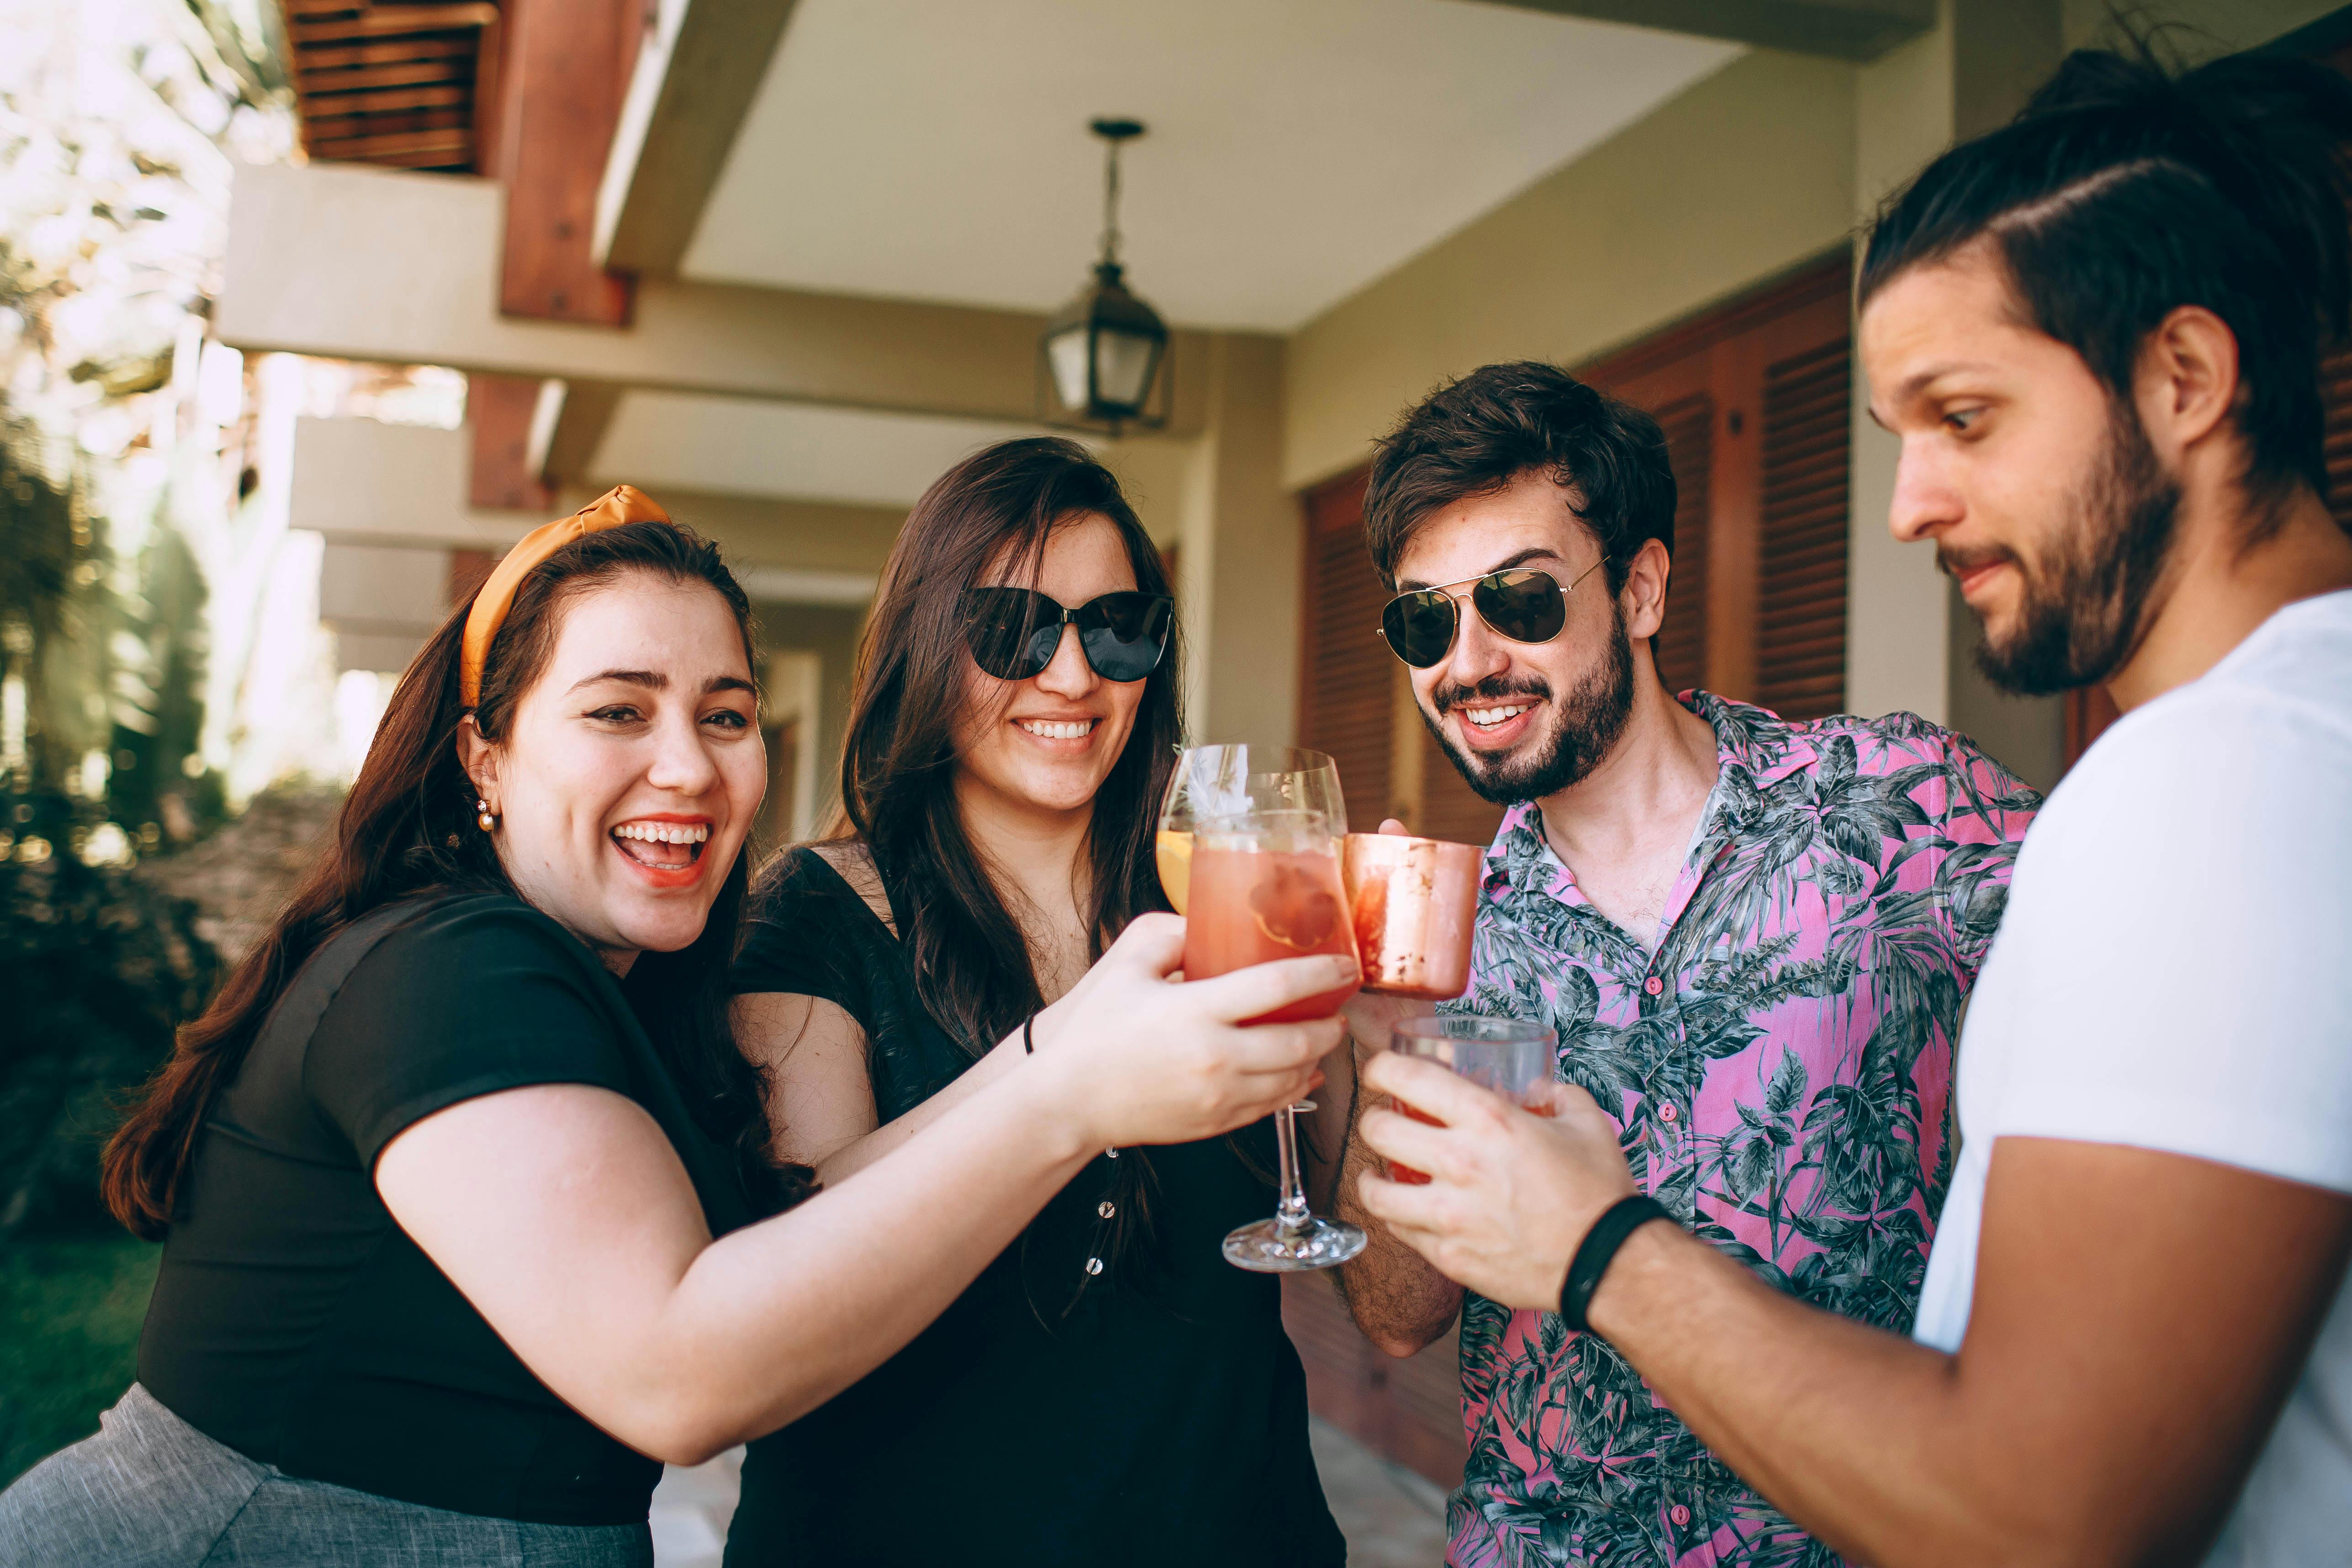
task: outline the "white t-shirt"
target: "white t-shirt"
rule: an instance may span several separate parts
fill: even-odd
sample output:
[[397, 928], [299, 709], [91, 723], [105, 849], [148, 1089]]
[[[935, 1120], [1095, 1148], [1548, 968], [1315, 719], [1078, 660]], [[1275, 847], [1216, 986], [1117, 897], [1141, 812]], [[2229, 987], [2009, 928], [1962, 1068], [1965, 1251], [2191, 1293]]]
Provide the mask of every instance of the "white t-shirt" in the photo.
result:
[[[2128, 1145], [2210, 1160], [2352, 1194], [2352, 592], [2338, 592], [2282, 609], [2205, 676], [2121, 718], [2051, 795], [2020, 851], [2002, 922], [1973, 994], [1958, 1053], [1957, 1089], [1962, 1147], [1927, 1268], [1914, 1337], [1945, 1351], [1958, 1350], [1969, 1322], [1987, 1174], [1996, 1139], [2015, 1135]], [[2352, 1296], [2340, 1288], [2306, 1365], [2207, 1563], [2230, 1568], [2352, 1563]]]

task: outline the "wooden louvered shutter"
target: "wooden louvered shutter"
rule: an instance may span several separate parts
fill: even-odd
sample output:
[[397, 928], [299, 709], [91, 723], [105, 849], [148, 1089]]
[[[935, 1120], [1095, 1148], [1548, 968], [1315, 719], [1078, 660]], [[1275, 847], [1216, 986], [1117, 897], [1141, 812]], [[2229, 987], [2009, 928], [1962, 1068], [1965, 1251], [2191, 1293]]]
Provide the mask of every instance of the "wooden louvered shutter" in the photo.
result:
[[1307, 494], [1303, 594], [1299, 744], [1330, 754], [1338, 766], [1352, 828], [1374, 829], [1390, 807], [1396, 660], [1376, 634], [1388, 593], [1372, 568], [1362, 537], [1361, 507], [1367, 476], [1360, 472]]
[[1668, 691], [1677, 694], [1706, 684], [1710, 484], [1715, 406], [1710, 396], [1697, 392], [1655, 412], [1666, 439], [1677, 495], [1666, 612], [1653, 646], [1661, 679]]
[[1763, 388], [1761, 430], [1763, 477], [1760, 513], [1755, 701], [1794, 721], [1836, 713], [1844, 700], [1851, 405], [1850, 342], [1843, 333], [1837, 339], [1768, 365]]
[[1653, 414], [1664, 430], [1679, 490], [1665, 619], [1652, 642], [1661, 680], [1676, 694], [1696, 685], [1801, 720], [1836, 711], [1843, 703], [1850, 372], [1849, 257], [1843, 255], [1581, 368], [1581, 378]]

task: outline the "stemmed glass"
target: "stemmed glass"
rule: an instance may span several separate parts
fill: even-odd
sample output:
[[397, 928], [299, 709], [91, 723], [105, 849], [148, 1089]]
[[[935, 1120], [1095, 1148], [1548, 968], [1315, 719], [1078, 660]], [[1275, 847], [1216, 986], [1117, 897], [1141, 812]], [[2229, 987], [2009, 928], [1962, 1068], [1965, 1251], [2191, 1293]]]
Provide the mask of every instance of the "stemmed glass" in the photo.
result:
[[[1163, 888], [1188, 921], [1184, 967], [1188, 979], [1203, 979], [1255, 963], [1311, 953], [1355, 953], [1339, 856], [1347, 821], [1336, 767], [1326, 754], [1295, 748], [1224, 745], [1192, 749], [1181, 754], [1160, 821], [1156, 847]], [[1228, 1262], [1255, 1271], [1284, 1272], [1331, 1268], [1359, 1254], [1367, 1243], [1360, 1227], [1314, 1215], [1306, 1201], [1295, 1117], [1307, 1104], [1281, 1108], [1275, 1116], [1281, 1190], [1276, 1216], [1235, 1230], [1222, 1244]], [[1350, 986], [1302, 1000], [1253, 1022], [1301, 1020], [1332, 1016], [1355, 990]]]

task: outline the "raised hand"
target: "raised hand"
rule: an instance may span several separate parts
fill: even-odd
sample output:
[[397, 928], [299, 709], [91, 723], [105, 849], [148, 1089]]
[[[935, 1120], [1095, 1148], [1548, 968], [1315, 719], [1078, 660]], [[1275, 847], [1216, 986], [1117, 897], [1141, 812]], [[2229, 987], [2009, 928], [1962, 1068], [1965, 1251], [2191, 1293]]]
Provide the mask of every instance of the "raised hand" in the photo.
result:
[[1066, 1103], [1103, 1146], [1193, 1142], [1244, 1126], [1307, 1094], [1322, 1079], [1316, 1064], [1342, 1039], [1339, 1018], [1251, 1026], [1242, 1022], [1354, 982], [1358, 968], [1352, 956], [1317, 955], [1255, 965], [1208, 980], [1177, 983], [1169, 977], [1181, 966], [1185, 924], [1179, 916], [1153, 913], [1139, 917], [1069, 993], [1038, 1016], [1034, 1030], [1040, 1070], [1056, 1075]]
[[1360, 1124], [1361, 1138], [1374, 1152], [1429, 1175], [1428, 1184], [1401, 1185], [1368, 1170], [1359, 1180], [1362, 1205], [1442, 1273], [1482, 1295], [1513, 1308], [1556, 1310], [1570, 1260], [1596, 1219], [1617, 1200], [1637, 1190], [1617, 1140], [1617, 1127], [1584, 1090], [1570, 1085], [1551, 1084], [1551, 1116], [1534, 1115], [1433, 1062], [1382, 1051], [1362, 1068], [1365, 1086], [1394, 1096], [1444, 1123], [1433, 1126], [1385, 1109], [1367, 1110]]

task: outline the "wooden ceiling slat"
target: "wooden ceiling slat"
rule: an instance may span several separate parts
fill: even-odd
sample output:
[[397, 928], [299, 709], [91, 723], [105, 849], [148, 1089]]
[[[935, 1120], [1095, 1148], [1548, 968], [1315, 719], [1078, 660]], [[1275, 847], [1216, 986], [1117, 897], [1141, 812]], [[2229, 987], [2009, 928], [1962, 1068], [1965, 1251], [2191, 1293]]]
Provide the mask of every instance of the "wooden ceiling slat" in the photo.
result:
[[467, 62], [453, 60], [414, 62], [375, 67], [349, 72], [307, 73], [301, 78], [306, 104], [314, 99], [324, 100], [334, 93], [406, 85], [463, 84], [467, 74]]
[[446, 36], [400, 39], [389, 42], [327, 47], [298, 49], [296, 63], [306, 78], [313, 72], [337, 68], [374, 66], [428, 59], [471, 59], [477, 50], [477, 37], [470, 36]]
[[372, 9], [344, 20], [291, 25], [298, 50], [311, 44], [352, 38], [481, 27], [497, 19], [496, 5], [476, 3], [431, 5], [406, 5]]
[[331, 159], [367, 159], [393, 153], [464, 153], [471, 148], [471, 132], [463, 128], [412, 132], [348, 138], [313, 143], [312, 155]]
[[368, 0], [285, 0], [285, 9], [290, 21], [310, 16], [341, 15], [361, 12], [368, 9]]
[[467, 106], [470, 95], [465, 85], [452, 84], [396, 88], [381, 90], [313, 94], [305, 104], [305, 118], [311, 125], [347, 115]]

